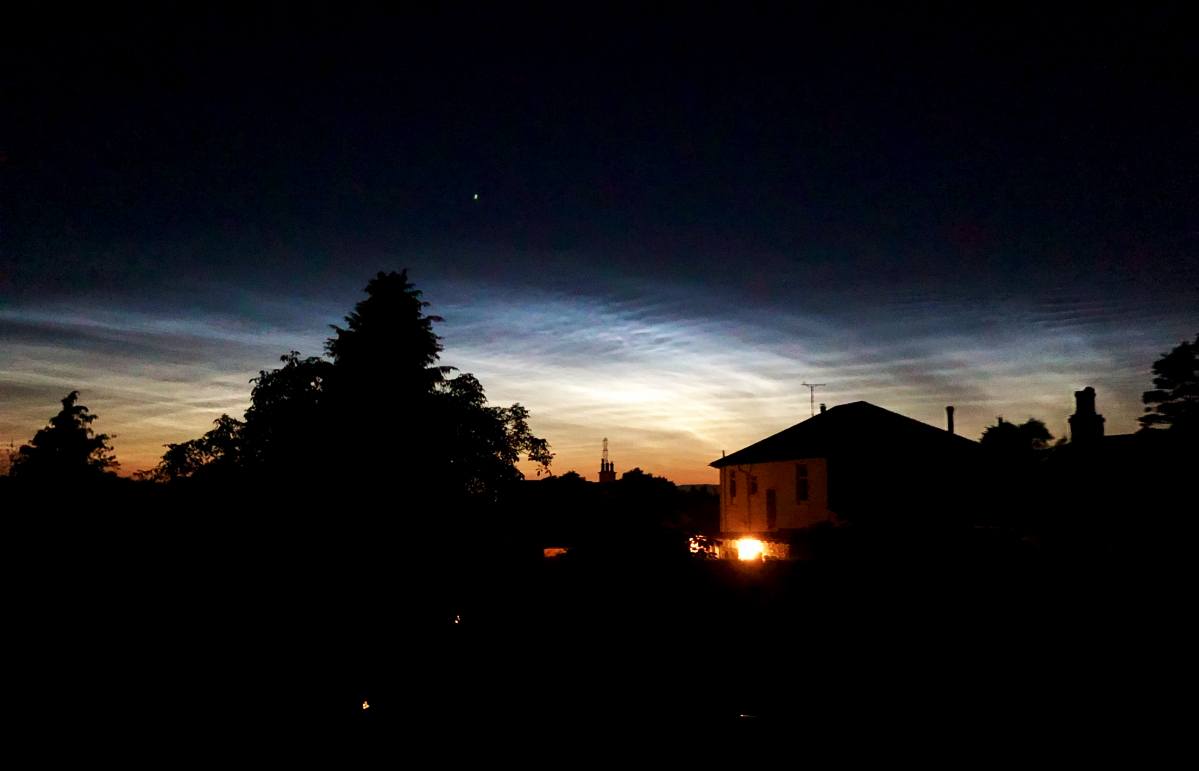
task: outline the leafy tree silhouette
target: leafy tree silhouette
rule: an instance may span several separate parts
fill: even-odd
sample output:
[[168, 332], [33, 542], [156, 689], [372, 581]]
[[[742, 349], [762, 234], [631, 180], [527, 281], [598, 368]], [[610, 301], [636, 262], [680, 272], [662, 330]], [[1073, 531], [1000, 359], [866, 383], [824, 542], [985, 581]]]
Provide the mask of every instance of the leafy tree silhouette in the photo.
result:
[[319, 357], [301, 358], [298, 352], [292, 351], [280, 358], [284, 366], [273, 370], [263, 370], [252, 380], [251, 405], [246, 411], [244, 424], [240, 433], [240, 465], [248, 471], [272, 475], [306, 473], [315, 462], [312, 444], [322, 436], [325, 387], [332, 364]]
[[1008, 457], [1027, 457], [1032, 455], [1033, 451], [1047, 448], [1053, 437], [1042, 420], [1031, 418], [1019, 425], [1006, 421], [1000, 416], [995, 425], [987, 427], [980, 438], [980, 445], [991, 452]]
[[518, 403], [508, 407], [489, 407], [481, 384], [473, 375], [463, 374], [443, 381], [436, 388], [438, 408], [437, 413], [443, 426], [453, 431], [439, 434], [442, 438], [442, 460], [454, 477], [448, 480], [450, 489], [461, 490], [469, 496], [494, 501], [504, 487], [520, 481], [524, 476], [515, 468], [522, 454], [537, 464], [537, 475], [547, 471], [553, 457], [546, 441], [533, 435], [528, 426], [528, 410]]
[[99, 478], [118, 465], [112, 448], [109, 444], [110, 436], [95, 433], [91, 425], [97, 418], [86, 406], [78, 404], [79, 392], [74, 390], [61, 400], [62, 410], [52, 418], [47, 426], [37, 432], [28, 444], [21, 446], [13, 463], [11, 474], [14, 478], [33, 479], [45, 481], [81, 481]]
[[273, 370], [263, 370], [252, 380], [251, 403], [242, 422], [224, 414], [214, 421], [215, 427], [200, 438], [168, 445], [160, 463], [154, 470], [140, 476], [157, 481], [169, 481], [193, 477], [220, 480], [244, 479], [249, 475], [298, 475], [306, 473], [315, 460], [310, 447], [319, 436], [323, 418], [321, 411], [325, 383], [331, 364], [318, 357], [301, 358], [298, 352], [292, 351], [280, 358], [284, 366]]
[[989, 457], [987, 474], [993, 478], [985, 485], [991, 492], [984, 500], [980, 500], [977, 516], [993, 524], [1021, 527], [1039, 519], [1046, 500], [1046, 467], [1051, 454], [1040, 452], [1050, 446], [1053, 436], [1042, 421], [1031, 417], [1022, 424], [1011, 423], [999, 417], [995, 425], [987, 427], [980, 438], [980, 445]]
[[149, 472], [138, 472], [134, 477], [165, 482], [201, 475], [209, 476], [232, 473], [242, 465], [241, 445], [244, 423], [223, 413], [214, 423], [215, 427], [200, 438], [166, 445], [167, 450], [158, 466]]
[[1143, 430], [1160, 426], [1191, 435], [1199, 433], [1199, 334], [1193, 342], [1184, 341], [1156, 361], [1152, 367], [1154, 389], [1143, 393], [1142, 400], [1146, 405], [1145, 414], [1138, 418]]

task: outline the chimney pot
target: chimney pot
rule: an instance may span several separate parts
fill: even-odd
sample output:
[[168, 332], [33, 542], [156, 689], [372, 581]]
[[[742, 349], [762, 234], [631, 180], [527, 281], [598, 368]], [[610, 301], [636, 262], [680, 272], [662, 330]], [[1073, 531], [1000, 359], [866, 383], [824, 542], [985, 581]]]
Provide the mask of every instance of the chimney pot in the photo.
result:
[[954, 420], [954, 414], [955, 408], [952, 406], [946, 406], [947, 420], [947, 429], [948, 433], [953, 434], [955, 433]]
[[1076, 414], [1081, 415], [1091, 415], [1095, 414], [1095, 391], [1093, 387], [1088, 386], [1083, 389], [1075, 392], [1076, 406]]
[[821, 402], [820, 407], [820, 413], [824, 413], [826, 410], [826, 404]]

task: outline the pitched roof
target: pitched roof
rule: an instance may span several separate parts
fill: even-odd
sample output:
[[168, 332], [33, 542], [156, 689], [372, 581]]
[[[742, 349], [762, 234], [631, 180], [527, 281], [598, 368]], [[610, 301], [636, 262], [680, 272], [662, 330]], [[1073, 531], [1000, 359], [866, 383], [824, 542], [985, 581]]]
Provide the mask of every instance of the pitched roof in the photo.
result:
[[858, 401], [833, 407], [782, 431], [710, 463], [712, 467], [820, 457], [859, 451], [925, 451], [952, 452], [962, 450], [969, 452], [978, 448], [977, 442], [863, 401]]

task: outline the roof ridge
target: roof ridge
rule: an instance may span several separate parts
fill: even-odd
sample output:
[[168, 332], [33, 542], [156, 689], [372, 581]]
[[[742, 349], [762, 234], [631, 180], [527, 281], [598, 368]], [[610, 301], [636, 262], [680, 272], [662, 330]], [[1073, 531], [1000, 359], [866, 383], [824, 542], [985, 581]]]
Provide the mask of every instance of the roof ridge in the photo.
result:
[[928, 423], [863, 400], [858, 400], [830, 408], [767, 436], [709, 464], [717, 468], [732, 464], [766, 462], [804, 456], [814, 449], [825, 455], [831, 452], [845, 452], [848, 445], [884, 428], [880, 435], [902, 441], [906, 437], [916, 442], [942, 442], [959, 446], [978, 445], [974, 441]]

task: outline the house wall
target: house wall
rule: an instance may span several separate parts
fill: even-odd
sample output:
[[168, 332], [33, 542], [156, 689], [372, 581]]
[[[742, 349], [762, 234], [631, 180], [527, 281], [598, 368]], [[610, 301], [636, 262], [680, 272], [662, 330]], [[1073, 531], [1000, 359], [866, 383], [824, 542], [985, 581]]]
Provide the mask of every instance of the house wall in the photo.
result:
[[[773, 490], [775, 494], [777, 515], [774, 530], [795, 529], [808, 527], [834, 518], [828, 507], [828, 465], [825, 459], [815, 458], [724, 467], [721, 471], [721, 531], [727, 533], [754, 532], [770, 532], [767, 508], [768, 491]], [[807, 465], [808, 501], [797, 501], [797, 480], [796, 469], [797, 465]], [[751, 477], [757, 477], [757, 492], [752, 492]], [[736, 496], [732, 495], [731, 479], [736, 476]]]

